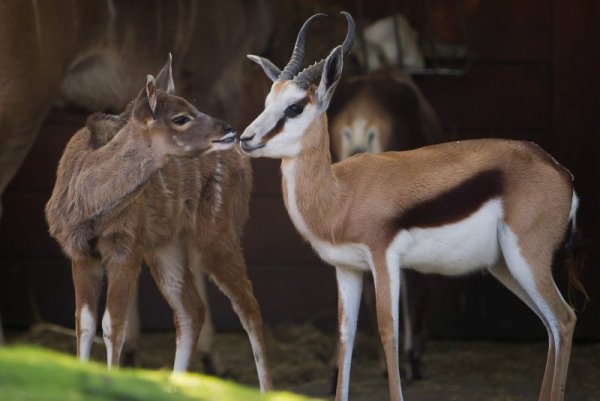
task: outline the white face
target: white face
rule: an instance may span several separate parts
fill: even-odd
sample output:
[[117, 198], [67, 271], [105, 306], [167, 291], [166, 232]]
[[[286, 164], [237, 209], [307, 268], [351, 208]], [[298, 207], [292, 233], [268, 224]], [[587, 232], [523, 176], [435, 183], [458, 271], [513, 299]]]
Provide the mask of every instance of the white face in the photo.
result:
[[350, 122], [350, 124], [343, 126], [341, 130], [341, 159], [347, 158], [355, 154], [364, 152], [379, 153], [383, 151], [382, 147], [379, 127], [375, 124], [363, 118], [358, 118]]
[[300, 154], [302, 143], [302, 135], [310, 124], [315, 119], [317, 112], [317, 106], [311, 103], [308, 97], [308, 91], [300, 88], [290, 81], [276, 81], [273, 85], [269, 94], [266, 99], [264, 111], [246, 128], [240, 139], [243, 152], [253, 157], [261, 157], [282, 158], [295, 157]]

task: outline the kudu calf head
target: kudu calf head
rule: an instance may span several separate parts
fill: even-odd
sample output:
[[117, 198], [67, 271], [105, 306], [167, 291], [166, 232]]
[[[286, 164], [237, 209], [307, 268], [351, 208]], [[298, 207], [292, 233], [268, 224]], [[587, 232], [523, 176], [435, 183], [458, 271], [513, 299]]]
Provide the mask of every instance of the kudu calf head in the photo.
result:
[[131, 121], [134, 126], [142, 131], [150, 146], [156, 146], [161, 153], [170, 156], [193, 156], [218, 150], [225, 150], [231, 148], [235, 142], [235, 131], [229, 124], [202, 113], [184, 98], [176, 96], [171, 67], [171, 55], [169, 59], [155, 79], [152, 75], [147, 76], [145, 88], [141, 91], [135, 100], [131, 112]]

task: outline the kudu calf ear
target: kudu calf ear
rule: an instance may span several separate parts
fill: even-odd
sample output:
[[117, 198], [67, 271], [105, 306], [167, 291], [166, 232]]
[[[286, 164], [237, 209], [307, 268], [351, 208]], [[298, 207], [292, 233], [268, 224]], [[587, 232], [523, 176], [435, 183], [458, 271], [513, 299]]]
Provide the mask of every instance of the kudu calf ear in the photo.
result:
[[137, 121], [145, 125], [150, 125], [156, 118], [157, 95], [156, 90], [156, 83], [154, 77], [148, 74], [145, 89], [142, 90], [135, 101], [133, 109], [133, 118]]
[[343, 65], [343, 50], [342, 46], [337, 46], [326, 59], [317, 91], [317, 107], [319, 111], [325, 111], [328, 107], [335, 89], [341, 76]]
[[175, 87], [172, 74], [172, 54], [169, 52], [167, 61], [161, 70], [156, 77], [155, 81], [157, 88], [166, 92], [170, 95], [175, 95]]

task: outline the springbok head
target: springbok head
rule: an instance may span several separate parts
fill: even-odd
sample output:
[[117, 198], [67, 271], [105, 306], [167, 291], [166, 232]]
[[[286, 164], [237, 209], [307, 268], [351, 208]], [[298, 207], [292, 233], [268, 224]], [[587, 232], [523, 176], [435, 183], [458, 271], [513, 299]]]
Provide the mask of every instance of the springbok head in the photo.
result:
[[161, 152], [169, 156], [193, 156], [218, 150], [230, 149], [235, 144], [235, 130], [228, 124], [198, 111], [194, 106], [182, 97], [176, 96], [171, 67], [172, 59], [170, 53], [168, 60], [155, 79], [151, 74], [147, 76], [145, 88], [141, 90], [133, 105], [131, 120], [136, 128], [141, 129], [153, 145], [156, 145]]
[[[351, 49], [355, 35], [355, 24], [349, 13], [341, 12], [346, 18], [348, 27], [346, 37], [342, 45], [338, 46], [324, 59], [301, 71], [307, 30], [312, 20], [325, 14], [316, 14], [309, 18], [300, 29], [290, 61], [282, 71], [269, 60], [261, 57], [250, 55], [249, 58], [260, 65], [268, 77], [274, 82], [266, 99], [264, 111], [248, 126], [241, 137], [241, 146], [244, 152], [254, 157], [270, 157], [277, 158], [296, 157], [301, 151], [303, 134], [316, 118], [327, 110], [333, 93], [341, 75], [344, 57]], [[318, 86], [314, 84], [320, 78]]]

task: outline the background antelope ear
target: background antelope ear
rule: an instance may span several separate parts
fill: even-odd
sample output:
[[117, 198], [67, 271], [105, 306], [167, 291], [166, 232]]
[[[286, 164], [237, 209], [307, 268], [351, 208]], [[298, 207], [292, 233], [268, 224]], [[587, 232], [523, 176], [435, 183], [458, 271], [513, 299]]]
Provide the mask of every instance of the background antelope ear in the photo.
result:
[[248, 58], [261, 66], [265, 73], [272, 81], [276, 81], [279, 77], [282, 71], [273, 63], [269, 60], [265, 58], [254, 55], [247, 55]]
[[170, 95], [175, 95], [175, 87], [172, 74], [172, 54], [169, 52], [167, 61], [161, 70], [156, 77], [155, 81], [156, 83], [156, 87], [166, 92]]
[[155, 114], [157, 102], [155, 78], [148, 74], [145, 89], [141, 90], [135, 101], [133, 109], [133, 115], [134, 119], [146, 125], [150, 125], [156, 118], [156, 114]]
[[326, 59], [321, 78], [317, 91], [317, 107], [319, 111], [325, 111], [328, 107], [335, 89], [341, 76], [343, 65], [343, 51], [342, 46], [337, 46]]

